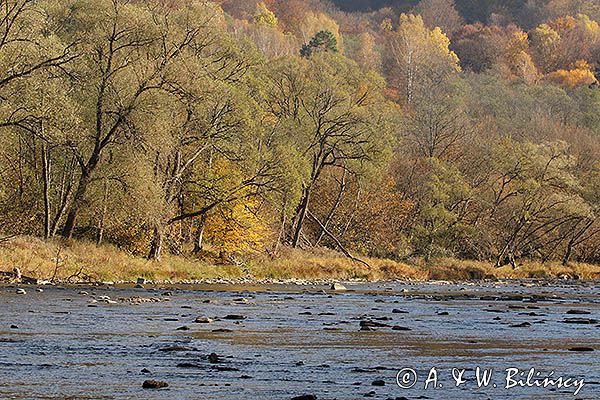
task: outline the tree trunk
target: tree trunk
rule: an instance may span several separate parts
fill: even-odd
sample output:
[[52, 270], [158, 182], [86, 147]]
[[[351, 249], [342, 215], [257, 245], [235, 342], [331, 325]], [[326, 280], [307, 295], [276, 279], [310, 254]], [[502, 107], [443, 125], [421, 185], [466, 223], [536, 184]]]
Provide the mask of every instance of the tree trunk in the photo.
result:
[[70, 239], [72, 238], [75, 227], [76, 220], [84, 201], [84, 197], [87, 191], [88, 186], [90, 182], [90, 177], [89, 173], [85, 172], [81, 176], [79, 182], [77, 190], [75, 193], [71, 207], [67, 216], [65, 224], [63, 228], [62, 235], [65, 239]]
[[50, 170], [49, 151], [45, 142], [42, 142], [42, 170], [43, 190], [44, 212], [44, 238], [49, 239], [51, 235], [50, 216], [50, 201], [49, 190], [50, 182], [49, 184], [50, 175], [49, 168]]
[[337, 238], [319, 221], [317, 217], [313, 215], [310, 211], [307, 211], [308, 215], [320, 226], [331, 239], [335, 242], [338, 247], [346, 256], [352, 260], [360, 263], [370, 267], [368, 263], [362, 260], [351, 255], [349, 252]]
[[147, 259], [156, 261], [160, 260], [163, 245], [164, 231], [163, 227], [156, 226], [154, 229], [153, 236], [149, 253]]
[[292, 245], [295, 249], [298, 247], [300, 240], [303, 226], [306, 216], [310, 200], [311, 189], [308, 187], [303, 190], [303, 196], [299, 205], [297, 212], [295, 227], [293, 236], [292, 241]]
[[59, 225], [66, 211], [69, 204], [69, 199], [72, 193], [73, 185], [73, 179], [75, 164], [75, 159], [73, 158], [70, 163], [69, 170], [63, 170], [61, 185], [59, 196], [60, 202], [55, 215], [52, 222], [51, 227], [51, 238], [57, 235]]
[[201, 252], [203, 248], [203, 237], [205, 225], [207, 217], [206, 213], [205, 213], [201, 215], [197, 229], [196, 235], [195, 238], [193, 254], [197, 254]]
[[282, 205], [280, 220], [280, 228], [278, 236], [273, 249], [270, 256], [274, 257], [277, 255], [281, 242], [285, 232], [287, 221], [286, 207], [287, 205], [287, 195], [284, 195]]
[[100, 217], [98, 225], [97, 238], [96, 242], [97, 246], [101, 245], [103, 241], [105, 221], [107, 212], [108, 194], [108, 185], [105, 179], [104, 185], [103, 204], [102, 211]]
[[315, 246], [318, 246], [320, 242], [325, 235], [325, 231], [329, 226], [334, 215], [341, 203], [345, 193], [346, 187], [346, 176], [347, 170], [344, 168], [342, 177], [340, 182], [340, 189], [337, 196], [335, 201], [326, 218], [323, 223], [324, 227], [321, 230], [319, 234], [315, 243]]
[[569, 241], [565, 254], [563, 258], [562, 263], [563, 266], [567, 266], [569, 264], [572, 253], [573, 245], [573, 239]]
[[97, 146], [94, 150], [87, 164], [82, 167], [82, 172], [75, 195], [62, 232], [62, 236], [67, 239], [71, 239], [75, 228], [76, 219], [83, 205], [84, 201], [91, 179], [92, 174], [100, 161], [101, 149]]

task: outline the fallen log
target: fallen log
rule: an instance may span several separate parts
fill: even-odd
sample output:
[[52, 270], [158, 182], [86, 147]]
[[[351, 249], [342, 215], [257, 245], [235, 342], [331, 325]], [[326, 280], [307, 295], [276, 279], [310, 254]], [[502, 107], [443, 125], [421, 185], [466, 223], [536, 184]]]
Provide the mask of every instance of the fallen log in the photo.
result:
[[0, 281], [7, 283], [20, 283], [33, 285], [37, 285], [40, 281], [36, 278], [27, 276], [21, 274], [20, 268], [14, 268], [13, 271], [0, 271]]
[[334, 234], [330, 232], [324, 224], [309, 210], [307, 210], [307, 215], [312, 219], [320, 226], [323, 231], [325, 235], [329, 236], [336, 244], [339, 249], [341, 250], [344, 255], [353, 261], [360, 263], [368, 267], [371, 267], [367, 262], [360, 259], [352, 255], [342, 244]]

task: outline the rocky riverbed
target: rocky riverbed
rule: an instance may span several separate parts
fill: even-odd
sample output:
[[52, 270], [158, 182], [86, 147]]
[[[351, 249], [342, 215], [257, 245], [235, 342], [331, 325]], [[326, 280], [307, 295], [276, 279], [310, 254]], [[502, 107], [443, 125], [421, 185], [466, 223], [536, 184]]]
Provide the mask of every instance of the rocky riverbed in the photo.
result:
[[[321, 285], [205, 285], [187, 286], [61, 287], [4, 286], [0, 288], [0, 398], [13, 399], [291, 399], [297, 397], [305, 399], [531, 399], [600, 398], [600, 293], [596, 284], [577, 282], [572, 283], [532, 284], [519, 282], [491, 283], [473, 284], [345, 284], [348, 290]], [[538, 387], [532, 384], [505, 389], [505, 371], [513, 367], [528, 372], [532, 367], [544, 377], [549, 373], [586, 382], [576, 398], [573, 387]], [[399, 370], [413, 370], [419, 380], [411, 389], [402, 389], [397, 383]], [[477, 387], [476, 368], [493, 369], [496, 374], [489, 386]], [[423, 386], [435, 366], [437, 374], [436, 388]], [[457, 388], [454, 374], [462, 369], [466, 382]]]

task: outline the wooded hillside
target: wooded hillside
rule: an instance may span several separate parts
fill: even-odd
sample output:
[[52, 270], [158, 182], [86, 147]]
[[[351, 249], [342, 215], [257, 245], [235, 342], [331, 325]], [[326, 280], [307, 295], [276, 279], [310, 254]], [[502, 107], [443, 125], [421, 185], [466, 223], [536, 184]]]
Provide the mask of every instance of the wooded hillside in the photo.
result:
[[282, 246], [305, 248], [330, 247], [358, 260], [362, 256], [428, 260], [451, 257], [515, 266], [522, 260], [600, 263], [600, 42], [600, 6], [595, 0], [500, 1], [494, 0], [427, 0], [411, 3], [373, 1], [358, 10], [348, 2], [333, 3], [316, 0], [223, 0], [212, 2], [185, 0], [0, 0], [0, 236], [29, 235], [111, 243], [128, 252], [157, 259], [165, 252], [232, 261], [254, 251], [276, 257]]

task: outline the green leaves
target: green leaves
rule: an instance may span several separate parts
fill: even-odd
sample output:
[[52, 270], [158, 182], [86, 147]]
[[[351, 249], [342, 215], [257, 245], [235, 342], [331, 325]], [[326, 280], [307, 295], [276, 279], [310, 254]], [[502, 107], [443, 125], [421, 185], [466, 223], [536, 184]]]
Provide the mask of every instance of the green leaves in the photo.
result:
[[313, 53], [320, 52], [337, 52], [337, 40], [331, 31], [322, 31], [316, 33], [313, 37], [308, 44], [303, 45], [300, 51], [300, 55], [303, 57], [310, 57]]

